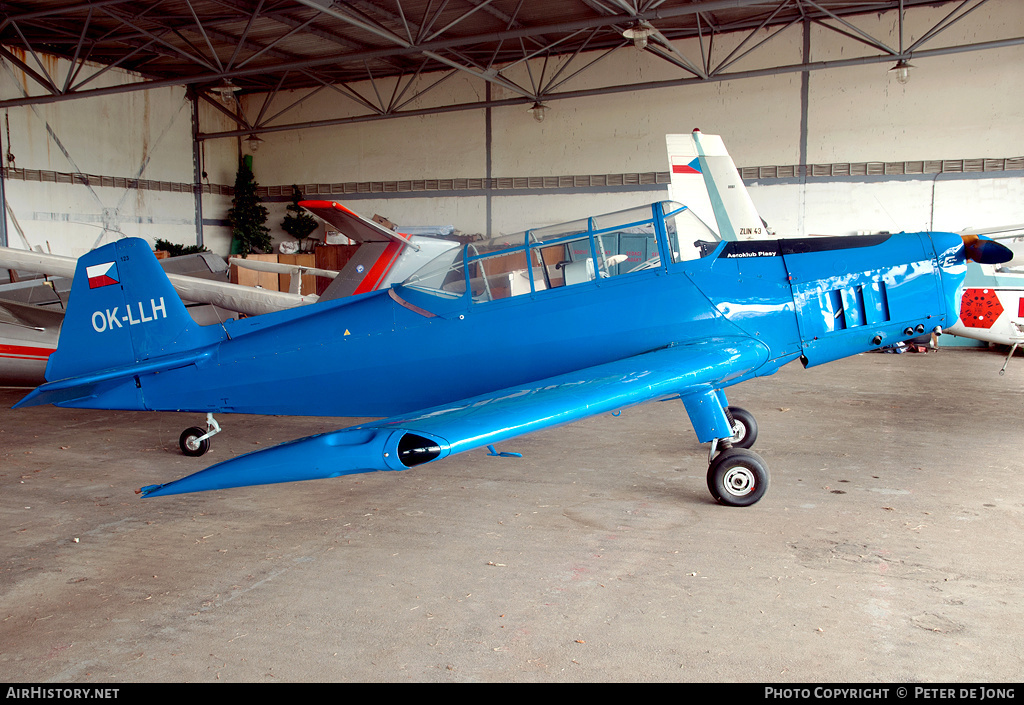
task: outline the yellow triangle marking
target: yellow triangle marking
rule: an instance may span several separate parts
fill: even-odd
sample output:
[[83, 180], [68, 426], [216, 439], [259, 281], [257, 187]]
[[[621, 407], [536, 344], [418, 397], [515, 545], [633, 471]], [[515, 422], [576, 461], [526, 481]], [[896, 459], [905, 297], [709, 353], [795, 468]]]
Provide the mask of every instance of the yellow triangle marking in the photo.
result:
[[347, 328], [344, 333], [344, 336], [346, 336], [350, 335], [350, 332]]

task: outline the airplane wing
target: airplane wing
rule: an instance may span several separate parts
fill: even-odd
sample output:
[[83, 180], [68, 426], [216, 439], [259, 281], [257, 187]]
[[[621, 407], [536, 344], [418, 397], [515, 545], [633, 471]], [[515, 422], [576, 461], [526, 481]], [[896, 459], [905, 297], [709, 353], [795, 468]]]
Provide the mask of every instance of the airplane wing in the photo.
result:
[[304, 276], [318, 276], [331, 279], [337, 278], [341, 272], [334, 270], [329, 270], [306, 265], [270, 262], [255, 260], [250, 260], [239, 257], [231, 257], [228, 262], [234, 266], [257, 271], [289, 275], [289, 294], [296, 295], [301, 295], [313, 302], [320, 300], [318, 295], [311, 293], [303, 294], [301, 289]]
[[259, 315], [314, 303], [318, 298], [314, 295], [303, 295], [274, 291], [224, 282], [168, 273], [168, 278], [180, 297], [184, 300], [210, 304], [248, 315]]
[[347, 237], [360, 243], [375, 242], [393, 242], [419, 249], [417, 245], [411, 242], [408, 236], [395, 232], [373, 221], [359, 215], [336, 202], [328, 201], [309, 200], [300, 202], [299, 205], [334, 227]]
[[38, 384], [42, 378], [48, 358], [56, 350], [59, 331], [64, 318], [63, 313], [13, 301], [0, 300], [0, 386]]
[[230, 257], [229, 264], [255, 271], [259, 271], [290, 275], [300, 274], [324, 277], [333, 279], [339, 275], [340, 271], [324, 269], [306, 265], [258, 261], [260, 260], [250, 260], [239, 257]]
[[53, 338], [56, 342], [56, 334], [64, 318], [63, 312], [46, 309], [38, 306], [0, 299], [0, 323], [12, 326], [40, 331], [53, 330]]
[[[224, 282], [170, 273], [166, 273], [172, 285], [182, 298], [193, 302], [210, 304], [249, 315], [257, 315], [315, 302], [316, 296], [301, 296], [284, 292], [271, 291]], [[71, 278], [75, 274], [77, 259], [27, 250], [4, 247], [0, 247], [0, 267], [49, 275]]]
[[225, 488], [323, 478], [380, 470], [401, 470], [534, 431], [656, 399], [682, 398], [690, 415], [700, 414], [715, 390], [749, 376], [767, 360], [767, 347], [753, 338], [721, 338], [675, 346], [436, 407], [302, 439], [234, 458], [173, 482], [145, 487], [140, 491], [147, 497]]
[[960, 231], [960, 235], [971, 235], [969, 234], [984, 236], [990, 239], [995, 240], [1014, 239], [1024, 237], [1024, 224], [1013, 224], [1003, 226], [984, 228], [971, 228]]
[[77, 260], [72, 257], [66, 257], [33, 251], [7, 247], [0, 247], [0, 268], [27, 271], [58, 277], [72, 278], [75, 273]]

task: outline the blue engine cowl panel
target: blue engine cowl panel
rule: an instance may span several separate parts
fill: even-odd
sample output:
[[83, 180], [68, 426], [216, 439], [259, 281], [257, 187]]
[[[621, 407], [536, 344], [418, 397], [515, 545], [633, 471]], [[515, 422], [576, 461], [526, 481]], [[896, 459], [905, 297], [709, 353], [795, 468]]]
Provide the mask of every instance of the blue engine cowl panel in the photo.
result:
[[[781, 241], [783, 258], [790, 278], [797, 315], [805, 366], [814, 366], [919, 335], [924, 332], [946, 327], [956, 320], [956, 314], [950, 312], [944, 279], [950, 273], [939, 265], [939, 259], [927, 234], [908, 234]], [[912, 252], [912, 261], [907, 261], [908, 251]], [[953, 289], [960, 285], [956, 282], [949, 282]]]

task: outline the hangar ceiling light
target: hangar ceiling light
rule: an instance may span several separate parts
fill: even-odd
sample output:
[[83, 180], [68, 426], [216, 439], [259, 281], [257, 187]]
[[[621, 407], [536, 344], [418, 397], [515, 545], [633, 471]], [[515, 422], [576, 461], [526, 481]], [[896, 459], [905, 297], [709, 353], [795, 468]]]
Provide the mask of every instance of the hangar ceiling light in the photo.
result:
[[909, 69], [916, 68], [905, 60], [901, 59], [889, 70], [890, 74], [894, 75], [899, 83], [906, 84], [909, 80]]
[[650, 37], [654, 32], [653, 28], [647, 21], [638, 21], [623, 31], [623, 37], [633, 41], [634, 45], [638, 50], [642, 50], [646, 48]]

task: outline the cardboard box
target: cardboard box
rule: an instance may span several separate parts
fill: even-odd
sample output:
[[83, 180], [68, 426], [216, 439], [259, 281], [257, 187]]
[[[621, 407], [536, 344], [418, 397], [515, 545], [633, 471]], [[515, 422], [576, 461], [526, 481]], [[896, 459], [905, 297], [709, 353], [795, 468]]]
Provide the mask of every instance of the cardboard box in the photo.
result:
[[397, 225], [396, 225], [386, 218], [380, 215], [375, 214], [372, 219], [375, 222], [393, 231], [397, 231]]

